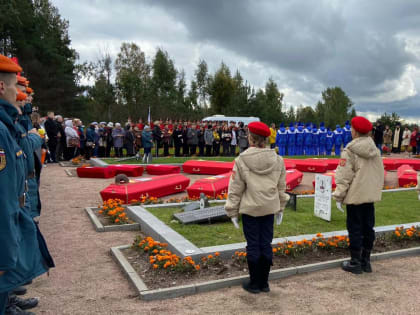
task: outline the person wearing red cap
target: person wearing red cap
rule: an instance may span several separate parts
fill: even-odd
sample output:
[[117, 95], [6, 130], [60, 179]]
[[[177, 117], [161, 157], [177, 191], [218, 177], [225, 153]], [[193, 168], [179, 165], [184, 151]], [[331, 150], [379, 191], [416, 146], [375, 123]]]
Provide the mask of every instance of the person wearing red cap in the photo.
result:
[[227, 214], [231, 219], [236, 228], [239, 228], [238, 220], [239, 214], [242, 214], [243, 231], [247, 242], [247, 259], [250, 277], [250, 281], [242, 286], [249, 293], [269, 292], [268, 277], [272, 261], [272, 249], [271, 244], [273, 236], [273, 226], [275, 217], [277, 226], [281, 223], [285, 207], [289, 197], [285, 192], [286, 188], [285, 177], [286, 173], [283, 159], [273, 149], [266, 148], [267, 138], [271, 133], [269, 128], [266, 124], [259, 122], [253, 122], [248, 125], [249, 133], [248, 138], [250, 147], [236, 158], [228, 190], [228, 197], [225, 207]]
[[342, 204], [345, 204], [347, 209], [347, 226], [350, 242], [349, 246], [351, 257], [350, 261], [346, 261], [342, 265], [343, 270], [357, 274], [364, 272], [372, 272], [370, 261], [370, 255], [375, 238], [374, 224], [375, 222], [374, 203], [381, 200], [382, 189], [384, 181], [384, 169], [380, 152], [373, 140], [369, 135], [372, 129], [372, 125], [365, 117], [357, 116], [351, 120], [351, 131], [353, 140], [343, 150], [335, 178], [336, 184], [336, 189], [333, 196], [337, 203], [337, 208], [342, 211]]
[[[46, 262], [46, 257], [39, 242], [42, 236], [27, 210], [28, 204], [26, 200], [26, 187], [25, 182], [27, 177], [25, 161], [26, 157], [19, 143], [22, 135], [17, 128], [19, 124], [15, 123], [21, 111], [17, 103], [17, 80], [16, 73], [21, 72], [21, 68], [6, 56], [0, 55], [0, 197], [0, 254], [0, 314], [4, 313], [9, 296], [9, 292], [48, 271], [50, 264]], [[8, 311], [19, 313], [20, 309], [13, 303]]]

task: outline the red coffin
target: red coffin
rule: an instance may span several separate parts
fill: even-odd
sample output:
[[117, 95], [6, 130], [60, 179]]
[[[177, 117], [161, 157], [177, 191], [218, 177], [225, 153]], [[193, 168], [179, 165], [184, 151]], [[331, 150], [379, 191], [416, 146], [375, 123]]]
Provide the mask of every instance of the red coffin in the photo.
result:
[[152, 178], [146, 178], [136, 179], [129, 183], [122, 185], [112, 184], [110, 185], [100, 192], [103, 201], [110, 199], [120, 199], [127, 203], [134, 199], [139, 200], [142, 196], [146, 196], [159, 198], [165, 196], [179, 193], [184, 191], [189, 186], [190, 179], [180, 174], [171, 174], [173, 175], [160, 176]]
[[297, 170], [286, 170], [286, 189], [287, 191], [291, 191], [301, 183], [303, 176], [302, 172], [301, 172]]
[[115, 171], [106, 167], [78, 167], [77, 169], [77, 173], [78, 177], [85, 178], [111, 178], [115, 176]]
[[151, 164], [152, 165], [148, 165], [146, 168], [147, 173], [151, 175], [163, 175], [176, 174], [180, 173], [181, 169], [180, 166], [165, 165]]
[[187, 193], [190, 198], [196, 198], [200, 197], [200, 194], [203, 193], [207, 196], [210, 196], [214, 198], [218, 195], [220, 195], [228, 192], [229, 180], [230, 180], [231, 172], [198, 180], [194, 184], [187, 188]]
[[328, 168], [328, 164], [327, 162], [323, 160], [312, 159], [302, 160], [296, 159], [292, 161], [296, 164], [296, 169], [302, 172], [303, 172], [323, 173], [327, 172]]
[[419, 171], [420, 171], [420, 160], [416, 159], [398, 159], [398, 163], [402, 165], [407, 165], [411, 166], [414, 170]]
[[407, 185], [417, 185], [417, 173], [411, 166], [407, 165], [403, 165], [399, 167], [397, 171], [398, 181], [400, 187], [403, 187]]
[[295, 169], [296, 168], [296, 164], [292, 161], [288, 159], [284, 159], [285, 169], [287, 170], [291, 169]]
[[137, 177], [142, 176], [144, 170], [142, 166], [134, 165], [109, 165], [108, 168], [114, 171], [116, 176], [117, 175], [120, 174], [124, 174], [130, 177]]
[[398, 159], [395, 159], [383, 158], [383, 162], [384, 168], [386, 171], [394, 171], [398, 169], [402, 164], [401, 163]]
[[195, 160], [191, 160], [187, 161], [183, 164], [183, 171], [186, 173], [195, 174], [218, 175], [233, 171], [234, 162], [229, 162], [207, 161]]

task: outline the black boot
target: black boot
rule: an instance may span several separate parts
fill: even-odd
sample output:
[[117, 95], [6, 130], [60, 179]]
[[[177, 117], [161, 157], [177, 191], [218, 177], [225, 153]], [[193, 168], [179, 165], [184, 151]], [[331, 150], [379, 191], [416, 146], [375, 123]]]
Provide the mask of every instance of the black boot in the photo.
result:
[[40, 301], [36, 298], [30, 298], [24, 299], [20, 298], [15, 295], [11, 295], [9, 296], [8, 305], [14, 305], [18, 307], [23, 310], [31, 309], [37, 306], [39, 302]]
[[263, 257], [260, 257], [258, 268], [259, 274], [259, 289], [263, 292], [270, 292], [270, 288], [268, 282], [269, 274], [271, 265], [272, 265], [271, 261], [268, 260]]
[[258, 264], [253, 262], [248, 261], [248, 265], [250, 277], [250, 281], [245, 283], [242, 285], [243, 289], [251, 293], [255, 294], [260, 293], [260, 291], [258, 281], [258, 275], [259, 273], [258, 268]]
[[27, 311], [25, 311], [21, 309], [15, 305], [11, 305], [6, 307], [5, 315], [35, 315], [35, 313]]
[[360, 274], [362, 273], [361, 262], [361, 254], [360, 250], [351, 250], [351, 259], [350, 261], [346, 261], [342, 263], [342, 269], [345, 271], [350, 272], [354, 274]]
[[20, 286], [16, 288], [12, 291], [12, 294], [19, 295], [23, 295], [27, 293], [27, 289], [25, 287], [21, 286]]
[[363, 249], [362, 251], [361, 262], [361, 267], [363, 271], [367, 273], [371, 273], [372, 271], [371, 262], [370, 264], [370, 259], [371, 251]]

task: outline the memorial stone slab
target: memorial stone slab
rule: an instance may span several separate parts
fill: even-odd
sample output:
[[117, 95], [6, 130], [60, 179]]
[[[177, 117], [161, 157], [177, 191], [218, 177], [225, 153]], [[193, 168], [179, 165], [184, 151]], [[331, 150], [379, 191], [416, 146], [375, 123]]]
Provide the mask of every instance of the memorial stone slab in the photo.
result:
[[193, 211], [178, 213], [174, 214], [174, 217], [182, 223], [184, 224], [199, 223], [207, 222], [210, 223], [217, 220], [228, 219], [227, 214], [223, 206], [217, 206], [215, 207], [211, 207]]

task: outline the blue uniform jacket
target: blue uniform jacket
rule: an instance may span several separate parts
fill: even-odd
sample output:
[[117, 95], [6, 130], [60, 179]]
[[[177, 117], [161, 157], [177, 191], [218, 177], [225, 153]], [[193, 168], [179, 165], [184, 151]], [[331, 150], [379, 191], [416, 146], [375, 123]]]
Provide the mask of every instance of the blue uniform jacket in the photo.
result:
[[345, 144], [346, 144], [352, 141], [351, 128], [349, 125], [346, 125], [343, 129], [344, 136], [344, 140], [343, 138]]
[[278, 131], [276, 137], [276, 146], [285, 146], [287, 142], [287, 130], [283, 127], [281, 127]]
[[326, 144], [326, 140], [327, 130], [326, 131], [325, 127], [320, 127], [319, 132], [319, 141], [320, 145], [324, 145]]
[[327, 148], [332, 148], [334, 144], [334, 133], [332, 131], [328, 131], [326, 137], [326, 144]]
[[300, 126], [299, 126], [296, 131], [296, 144], [299, 146], [303, 146], [304, 142], [304, 131], [302, 127]]
[[305, 130], [304, 128], [304, 145], [307, 146], [311, 146], [312, 144], [312, 133], [310, 128], [306, 128]]
[[90, 127], [88, 129], [87, 127], [86, 134], [86, 141], [89, 142], [95, 142], [96, 133], [94, 128]]
[[317, 128], [313, 128], [312, 131], [312, 145], [316, 146], [319, 145], [319, 132]]
[[17, 143], [22, 149], [25, 154], [26, 158], [26, 177], [28, 186], [27, 197], [27, 203], [25, 207], [32, 218], [40, 215], [39, 199], [38, 190], [38, 183], [37, 179], [35, 175], [35, 163], [34, 152], [39, 149], [40, 149], [43, 142], [42, 138], [40, 136], [33, 134], [28, 134], [24, 126], [27, 124], [23, 115], [19, 115], [18, 122], [15, 126], [17, 131]]
[[[0, 270], [5, 272], [3, 276], [0, 276], [0, 292], [7, 292], [27, 282], [44, 273], [48, 270], [48, 264], [47, 259], [51, 258], [48, 253], [45, 243], [41, 244], [40, 239], [43, 239], [33, 220], [20, 204], [19, 199], [25, 192], [26, 164], [25, 155], [21, 148], [17, 144], [16, 140], [19, 133], [16, 129], [16, 122], [18, 114], [17, 110], [11, 105], [3, 100], [0, 100], [0, 210]], [[41, 253], [41, 247], [44, 253]]]
[[343, 133], [341, 128], [339, 128], [334, 131], [334, 144], [337, 146], [341, 146], [343, 143]]
[[296, 143], [296, 131], [294, 127], [290, 127], [288, 131], [287, 129], [287, 142], [288, 146], [294, 146]]

